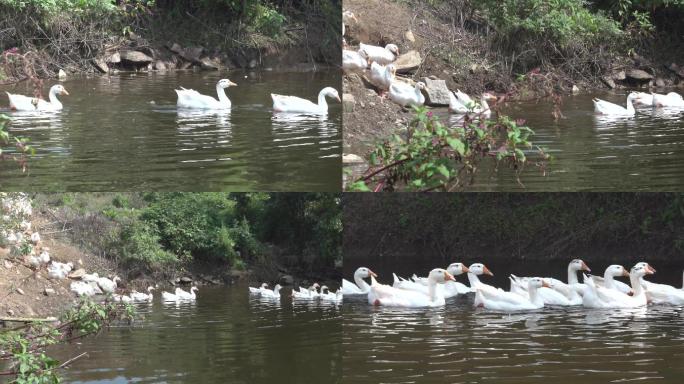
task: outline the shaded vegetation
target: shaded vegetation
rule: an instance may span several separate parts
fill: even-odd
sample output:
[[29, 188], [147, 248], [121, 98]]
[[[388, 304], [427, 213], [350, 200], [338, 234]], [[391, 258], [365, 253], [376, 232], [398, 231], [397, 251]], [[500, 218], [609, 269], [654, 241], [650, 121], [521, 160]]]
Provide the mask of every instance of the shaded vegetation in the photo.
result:
[[35, 154], [35, 149], [29, 145], [29, 138], [18, 137], [10, 133], [9, 128], [9, 124], [11, 120], [6, 114], [0, 114], [0, 161], [11, 160], [15, 161], [22, 170], [24, 172], [26, 172], [28, 165], [28, 158]]
[[514, 260], [539, 261], [565, 260], [577, 257], [606, 261], [617, 260], [625, 264], [646, 259], [663, 263], [681, 263], [684, 259], [684, 195], [663, 193], [541, 193], [415, 194], [402, 193], [386, 195], [368, 194], [345, 194], [343, 198], [345, 231], [344, 236], [345, 265], [358, 266], [367, 258], [378, 258], [398, 262], [403, 258], [447, 261], [476, 259], [506, 262]]
[[338, 195], [321, 193], [147, 193], [101, 194], [76, 193], [72, 194], [37, 195], [34, 199], [40, 210], [48, 210], [58, 219], [56, 226], [66, 231], [73, 242], [90, 251], [113, 260], [131, 276], [146, 274], [172, 276], [178, 270], [194, 264], [220, 265], [239, 270], [253, 267], [274, 270], [288, 270], [294, 273], [333, 273], [341, 261], [341, 212]]
[[[529, 161], [525, 152], [532, 149], [533, 145], [529, 138], [534, 132], [520, 120], [514, 121], [500, 114], [494, 121], [479, 114], [474, 121], [466, 116], [461, 126], [453, 127], [446, 126], [435, 116], [425, 108], [416, 108], [417, 114], [409, 126], [406, 136], [395, 134], [390, 140], [378, 145], [370, 155], [370, 168], [362, 178], [349, 185], [348, 189], [355, 191], [392, 191], [404, 189], [423, 191], [443, 191], [448, 192], [462, 189], [473, 183], [480, 163], [489, 157], [499, 165], [511, 167], [518, 178]], [[539, 159], [533, 163], [545, 171], [547, 161], [551, 158], [540, 147], [535, 148]]]
[[126, 304], [116, 304], [109, 302], [102, 304], [95, 303], [87, 299], [82, 299], [79, 303], [65, 313], [59, 321], [52, 322], [44, 321], [37, 321], [29, 322], [22, 326], [8, 329], [0, 329], [0, 361], [8, 362], [9, 370], [0, 371], [0, 377], [11, 377], [11, 383], [21, 384], [38, 383], [61, 383], [58, 370], [64, 368], [77, 359], [82, 357], [85, 353], [61, 363], [46, 354], [45, 349], [51, 345], [63, 342], [69, 342], [98, 333], [113, 322], [132, 322], [135, 313], [134, 308]]

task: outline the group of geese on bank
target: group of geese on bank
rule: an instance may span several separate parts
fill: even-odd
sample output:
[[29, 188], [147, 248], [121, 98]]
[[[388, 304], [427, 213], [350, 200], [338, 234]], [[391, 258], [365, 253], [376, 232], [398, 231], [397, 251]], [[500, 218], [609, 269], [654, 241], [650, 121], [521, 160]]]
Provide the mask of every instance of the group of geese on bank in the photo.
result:
[[627, 98], [626, 107], [625, 107], [596, 98], [593, 99], [594, 105], [594, 109], [597, 114], [620, 117], [628, 117], [635, 116], [636, 112], [634, 105], [655, 108], [664, 108], [684, 110], [684, 98], [679, 94], [675, 92], [671, 92], [667, 94], [650, 93], [642, 92], [630, 92]]
[[[175, 91], [177, 95], [177, 105], [178, 109], [201, 110], [213, 110], [230, 111], [232, 104], [224, 90], [230, 87], [238, 85], [228, 79], [220, 79], [215, 86], [218, 99], [211, 96], [201, 94], [195, 90], [182, 88]], [[271, 94], [273, 105], [273, 111], [277, 113], [293, 113], [323, 115], [327, 114], [328, 108], [326, 96], [341, 101], [337, 90], [331, 87], [325, 87], [319, 92], [317, 103], [299, 97]], [[53, 112], [62, 110], [63, 106], [57, 95], [70, 95], [62, 84], [58, 84], [51, 87], [48, 96], [48, 101], [42, 99], [15, 94], [7, 93], [9, 100], [10, 109], [19, 111], [46, 112]]]
[[[586, 275], [591, 271], [585, 262], [579, 259], [573, 259], [568, 265], [566, 282], [550, 277], [521, 277], [510, 275], [510, 290], [508, 291], [481, 282], [478, 276], [494, 274], [483, 264], [477, 262], [468, 267], [461, 263], [452, 263], [447, 269], [437, 268], [432, 270], [427, 277], [418, 277], [414, 274], [411, 279], [404, 279], [394, 275], [393, 285], [379, 284], [376, 279], [377, 274], [365, 267], [358, 268], [354, 275], [354, 282], [343, 280], [341, 291], [346, 295], [366, 295], [369, 304], [379, 306], [417, 307], [433, 307], [446, 305], [446, 299], [459, 295], [474, 294], [474, 306], [497, 311], [509, 312], [541, 309], [545, 306], [582, 306], [590, 308], [634, 308], [654, 304], [684, 305], [684, 286], [680, 289], [669, 285], [654, 283], [645, 279], [644, 276], [654, 274], [656, 270], [645, 262], [639, 262], [628, 272], [622, 265], [611, 265], [606, 268], [603, 277]], [[456, 281], [455, 276], [467, 274], [469, 286]], [[630, 285], [617, 280], [621, 276], [629, 277]], [[583, 283], [579, 282], [577, 272], [583, 272]], [[366, 283], [365, 278], [371, 278], [371, 284]]]
[[[121, 291], [118, 284], [121, 280], [116, 274], [113, 278], [101, 277], [96, 273], [84, 274], [79, 281], [72, 282], [70, 286], [71, 291], [80, 296], [111, 295], [111, 298], [116, 302], [128, 303], [143, 302], [151, 303], [154, 298], [153, 291], [158, 288], [154, 286], [150, 286], [146, 289], [147, 293], [133, 290], [127, 293], [116, 293]], [[195, 301], [197, 297], [196, 293], [199, 289], [195, 286], [191, 286], [189, 292], [177, 287], [173, 293], [164, 291], [160, 294], [163, 302], [172, 302]]]
[[[300, 287], [297, 289], [292, 289], [291, 297], [295, 300], [318, 300], [330, 302], [340, 303], [343, 297], [341, 289], [332, 293], [326, 285], [321, 286], [317, 283], [314, 283], [307, 289]], [[267, 299], [274, 299], [278, 300], [281, 298], [280, 291], [283, 287], [277, 283], [273, 289], [268, 289], [269, 285], [267, 283], [263, 283], [258, 287], [249, 287], [249, 291], [250, 295], [257, 296]]]

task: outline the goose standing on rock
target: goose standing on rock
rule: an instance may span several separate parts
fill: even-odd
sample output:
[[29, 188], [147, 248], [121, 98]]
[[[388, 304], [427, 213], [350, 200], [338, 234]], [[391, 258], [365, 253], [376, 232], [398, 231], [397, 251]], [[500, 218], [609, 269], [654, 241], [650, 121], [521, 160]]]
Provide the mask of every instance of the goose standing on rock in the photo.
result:
[[359, 48], [367, 54], [369, 61], [379, 63], [377, 64], [386, 65], [396, 61], [397, 57], [399, 54], [399, 49], [397, 45], [393, 44], [387, 44], [384, 48], [377, 46], [369, 45], [361, 43]]
[[337, 90], [331, 87], [326, 87], [319, 92], [318, 99], [318, 105], [308, 100], [294, 96], [287, 96], [275, 94], [271, 94], [273, 101], [273, 108], [274, 112], [300, 113], [307, 114], [327, 114], [328, 110], [328, 105], [326, 101], [326, 97], [330, 97], [335, 99], [341, 103], [341, 100]]
[[232, 104], [230, 100], [225, 93], [225, 89], [231, 86], [237, 86], [237, 84], [227, 79], [220, 79], [216, 85], [216, 89], [218, 100], [210, 96], [200, 94], [200, 93], [194, 90], [182, 88], [174, 91], [177, 93], [177, 107], [184, 109], [230, 109]]
[[57, 99], [57, 95], [69, 95], [66, 89], [60, 84], [58, 84], [51, 87], [48, 96], [49, 102], [42, 99], [7, 93], [10, 105], [10, 109], [18, 111], [59, 111], [63, 109], [62, 103]]

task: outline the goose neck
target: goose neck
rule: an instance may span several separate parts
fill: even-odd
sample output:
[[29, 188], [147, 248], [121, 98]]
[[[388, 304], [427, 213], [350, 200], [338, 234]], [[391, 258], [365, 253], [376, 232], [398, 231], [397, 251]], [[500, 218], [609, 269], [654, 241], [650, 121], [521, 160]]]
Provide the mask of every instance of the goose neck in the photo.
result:
[[318, 106], [326, 109], [327, 110], [326, 91], [325, 89], [319, 92], [318, 99]]
[[61, 103], [58, 99], [57, 96], [57, 92], [55, 89], [51, 89], [49, 93], [48, 98], [51, 104], [56, 107], [59, 108], [63, 105]]
[[477, 275], [473, 274], [475, 273], [468, 272], [467, 276], [470, 284], [471, 288], [476, 288], [478, 284], [479, 286], [480, 281]]
[[227, 96], [224, 88], [217, 84], [216, 86], [216, 90], [219, 101], [222, 105], [229, 107], [231, 106], [231, 102]]
[[634, 296], [638, 296], [642, 294], [643, 293], [643, 289], [640, 281], [641, 277], [634, 274], [630, 274], [630, 283], [632, 288], [634, 292]]
[[568, 271], [567, 269], [568, 275], [568, 284], [577, 284], [578, 282], [578, 280], [576, 272], [572, 265], [572, 264], [568, 266]]

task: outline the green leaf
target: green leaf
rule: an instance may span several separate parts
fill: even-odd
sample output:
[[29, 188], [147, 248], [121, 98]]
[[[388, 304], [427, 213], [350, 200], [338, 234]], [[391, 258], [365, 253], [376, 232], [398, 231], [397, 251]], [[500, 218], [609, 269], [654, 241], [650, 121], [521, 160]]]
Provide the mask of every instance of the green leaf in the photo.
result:
[[437, 166], [436, 170], [448, 179], [450, 176], [450, 172], [448, 168], [444, 165], [443, 164], [438, 166]]
[[465, 147], [464, 143], [460, 140], [455, 138], [449, 137], [447, 139], [446, 137], [447, 144], [461, 155], [465, 154]]

